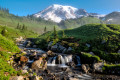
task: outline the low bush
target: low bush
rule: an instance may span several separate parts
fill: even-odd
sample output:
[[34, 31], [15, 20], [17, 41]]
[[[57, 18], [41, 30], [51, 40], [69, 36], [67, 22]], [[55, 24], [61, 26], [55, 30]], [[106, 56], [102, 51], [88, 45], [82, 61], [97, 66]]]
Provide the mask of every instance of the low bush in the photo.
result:
[[92, 63], [101, 61], [99, 57], [98, 56], [94, 56], [88, 53], [81, 53], [81, 56], [80, 54], [82, 64], [92, 64]]
[[113, 74], [120, 75], [120, 64], [114, 65], [116, 64], [110, 64], [112, 65], [108, 64], [105, 64], [103, 68], [102, 69], [104, 73], [109, 74]]

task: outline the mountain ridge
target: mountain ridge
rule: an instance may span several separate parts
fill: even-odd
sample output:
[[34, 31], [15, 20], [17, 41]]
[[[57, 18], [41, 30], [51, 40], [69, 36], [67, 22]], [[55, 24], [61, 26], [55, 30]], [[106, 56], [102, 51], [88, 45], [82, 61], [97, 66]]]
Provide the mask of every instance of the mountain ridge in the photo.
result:
[[33, 14], [34, 17], [39, 18], [39, 17], [45, 19], [46, 20], [50, 20], [54, 22], [59, 23], [63, 20], [70, 19], [74, 19], [79, 18], [84, 16], [85, 17], [92, 16], [97, 17], [101, 17], [103, 16], [96, 13], [89, 13], [84, 9], [79, 9], [71, 6], [67, 6], [56, 4], [54, 4], [45, 9], [37, 13]]

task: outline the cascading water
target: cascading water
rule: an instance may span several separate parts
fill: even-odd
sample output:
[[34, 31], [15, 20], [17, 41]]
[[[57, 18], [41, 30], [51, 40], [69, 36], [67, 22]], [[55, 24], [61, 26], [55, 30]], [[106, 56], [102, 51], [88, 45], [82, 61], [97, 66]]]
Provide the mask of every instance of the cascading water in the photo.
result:
[[80, 57], [76, 55], [77, 61], [77, 66], [81, 66], [80, 59]]
[[[73, 60], [73, 56], [71, 55], [60, 55], [53, 57], [49, 58], [48, 62], [48, 66], [57, 66], [58, 65], [60, 67], [67, 67], [66, 64], [73, 61], [72, 58]], [[82, 65], [80, 63], [80, 57], [76, 55], [76, 59], [78, 64], [76, 65], [78, 66]]]
[[54, 65], [55, 65], [56, 59], [56, 57], [54, 57], [52, 63]]

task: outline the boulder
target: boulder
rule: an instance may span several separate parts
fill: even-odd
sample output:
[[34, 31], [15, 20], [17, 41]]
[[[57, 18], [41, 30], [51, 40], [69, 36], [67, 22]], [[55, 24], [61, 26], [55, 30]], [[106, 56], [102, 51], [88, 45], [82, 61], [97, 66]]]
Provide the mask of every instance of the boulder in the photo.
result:
[[61, 53], [65, 48], [65, 47], [59, 44], [58, 49]]
[[39, 70], [40, 69], [45, 70], [47, 67], [47, 61], [46, 61], [41, 58], [38, 59], [40, 60], [36, 60], [36, 61], [32, 63], [32, 69]]
[[92, 52], [90, 52], [88, 53], [94, 56], [95, 54]]
[[22, 74], [25, 74], [29, 72], [26, 70], [22, 70]]
[[83, 64], [82, 63], [82, 68], [83, 72], [88, 73], [88, 72], [90, 68], [87, 66]]
[[119, 49], [117, 53], [120, 53], [120, 51]]
[[28, 62], [28, 58], [24, 56], [21, 56], [20, 59], [20, 61], [25, 63]]
[[52, 41], [50, 43], [49, 41], [48, 47], [48, 51], [50, 49], [53, 43], [53, 41]]
[[45, 53], [41, 55], [43, 56], [42, 57], [46, 58], [47, 56], [47, 54]]
[[71, 52], [72, 51], [72, 47], [69, 47], [67, 50], [67, 52]]
[[33, 45], [33, 48], [37, 48], [37, 45]]
[[93, 69], [97, 72], [102, 72], [102, 68], [104, 65], [104, 63], [102, 62], [98, 63], [94, 63], [93, 65]]
[[52, 51], [57, 51], [58, 46], [57, 45], [53, 45], [51, 48]]
[[66, 53], [67, 51], [66, 47], [62, 52], [64, 55], [65, 51]]
[[15, 41], [18, 42], [22, 41], [23, 39], [23, 37], [21, 35], [19, 38], [15, 38]]
[[26, 47], [30, 47], [32, 43], [31, 41], [27, 41]]
[[91, 45], [86, 43], [87, 48], [88, 47], [91, 47]]
[[14, 76], [16, 77], [11, 77], [10, 80], [24, 80], [24, 77], [22, 76]]

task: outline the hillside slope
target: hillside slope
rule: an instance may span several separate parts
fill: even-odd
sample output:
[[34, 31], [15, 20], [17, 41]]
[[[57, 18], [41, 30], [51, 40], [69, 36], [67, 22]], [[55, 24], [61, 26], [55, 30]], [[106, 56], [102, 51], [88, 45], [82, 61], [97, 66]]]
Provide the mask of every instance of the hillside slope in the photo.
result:
[[44, 28], [46, 27], [48, 31], [52, 30], [55, 25], [58, 29], [58, 27], [57, 24], [53, 22], [47, 21], [44, 20], [39, 18], [39, 19], [34, 18], [30, 17], [22, 17], [16, 16], [12, 14], [10, 14], [6, 12], [0, 10], [0, 25], [7, 25], [7, 26], [16, 28], [18, 23], [22, 26], [23, 26], [23, 24], [30, 30], [35, 31], [33, 32], [43, 33], [44, 32]]
[[63, 21], [62, 21], [58, 24], [61, 28], [65, 29], [70, 28], [76, 28], [86, 24], [88, 24], [92, 23], [90, 24], [95, 23], [103, 23], [103, 21], [99, 20], [101, 19], [90, 17], [85, 17], [81, 18], [75, 19], [71, 19]]

